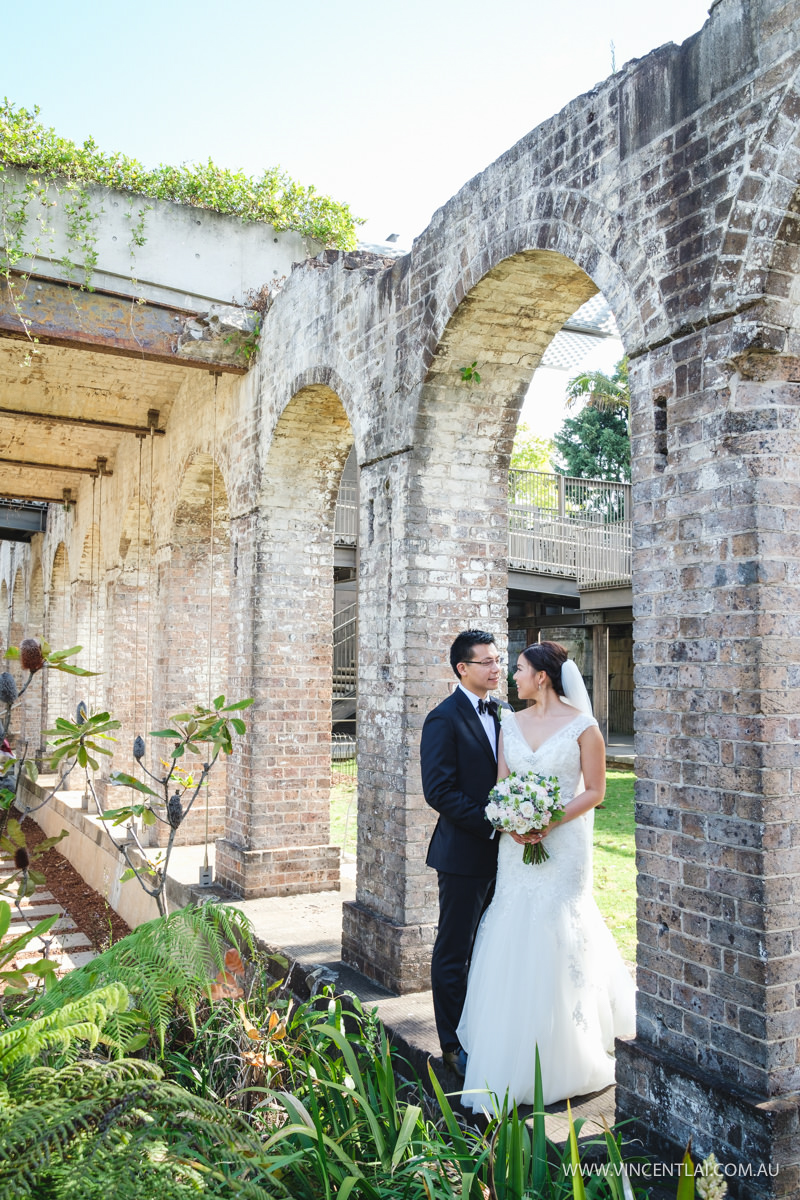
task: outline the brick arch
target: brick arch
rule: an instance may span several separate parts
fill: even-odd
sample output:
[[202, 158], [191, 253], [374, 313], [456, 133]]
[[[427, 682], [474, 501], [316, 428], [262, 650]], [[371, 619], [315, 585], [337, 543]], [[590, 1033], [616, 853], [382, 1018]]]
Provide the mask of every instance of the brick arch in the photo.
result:
[[352, 431], [351, 444], [355, 443], [357, 456], [360, 462], [363, 453], [359, 433], [359, 425], [363, 418], [354, 388], [345, 382], [341, 375], [332, 367], [324, 365], [314, 365], [296, 373], [288, 387], [281, 397], [276, 409], [276, 426], [292, 402], [300, 395], [327, 394], [334, 396], [343, 410]]
[[[158, 565], [158, 619], [152, 637], [151, 719], [147, 728], [163, 728], [169, 716], [228, 691], [230, 634], [231, 545], [228, 492], [221, 467], [209, 454], [197, 451], [190, 456], [181, 477], [168, 538], [169, 556], [161, 556]], [[209, 837], [213, 839], [223, 832], [226, 789], [226, 762], [220, 758], [211, 778], [208, 814]], [[182, 844], [203, 842], [205, 834], [205, 803], [201, 796], [178, 832], [177, 839]], [[165, 745], [151, 740], [148, 747], [155, 768]], [[164, 828], [159, 825], [155, 832], [161, 836]]]
[[[458, 197], [442, 210], [442, 218], [421, 238], [422, 243], [429, 236], [437, 245], [449, 239], [463, 246], [461, 254], [450, 258], [458, 263], [458, 272], [443, 272], [427, 302], [427, 309], [423, 316], [420, 354], [425, 371], [430, 369], [445, 333], [462, 304], [483, 282], [506, 264], [516, 263], [519, 269], [527, 269], [533, 287], [536, 279], [529, 265], [549, 254], [571, 261], [594, 285], [589, 295], [601, 290], [612, 308], [625, 348], [631, 353], [666, 332], [665, 315], [659, 284], [645, 252], [632, 230], [623, 228], [616, 214], [581, 191], [533, 186], [523, 201], [517, 197], [486, 226], [479, 208], [465, 228], [457, 208], [450, 221], [447, 213]], [[486, 188], [502, 191], [502, 158], [479, 177]], [[412, 282], [415, 274], [413, 259], [417, 253], [416, 242], [409, 275]], [[524, 305], [518, 309], [524, 321]]]
[[[46, 703], [46, 675], [40, 675], [29, 688], [23, 700], [21, 721], [29, 741], [29, 753], [36, 752], [40, 759], [45, 747], [43, 732], [47, 728]], [[28, 594], [26, 636], [44, 639], [45, 617], [45, 605], [43, 571], [40, 554], [37, 552], [30, 568]]]
[[122, 573], [133, 574], [146, 570], [149, 564], [152, 541], [152, 520], [150, 508], [146, 499], [137, 496], [128, 504], [121, 526], [118, 550]]
[[9, 589], [6, 581], [4, 578], [0, 583], [0, 648], [4, 652], [6, 648], [7, 638], [9, 623]]
[[97, 523], [91, 523], [85, 532], [77, 565], [76, 574], [71, 586], [75, 644], [81, 645], [81, 651], [69, 661], [97, 674], [75, 680], [75, 700], [83, 700], [91, 710], [97, 709], [102, 695], [102, 683], [98, 674], [103, 671], [104, 659], [103, 639], [105, 624], [105, 608], [104, 565], [100, 540], [100, 530]]
[[[261, 480], [258, 564], [250, 562], [253, 539], [239, 530], [234, 558], [243, 577], [253, 579], [253, 635], [240, 651], [250, 663], [251, 693], [257, 702], [250, 711], [251, 737], [229, 797], [225, 839], [218, 844], [217, 868], [222, 880], [240, 888], [246, 875], [245, 895], [314, 890], [339, 886], [339, 851], [329, 845], [329, 831], [333, 608], [333, 537], [336, 501], [341, 475], [355, 436], [341, 397], [326, 383], [304, 381], [328, 372], [297, 376], [302, 385], [283, 407], [272, 436]], [[246, 676], [241, 663], [236, 673]]]
[[9, 645], [19, 646], [20, 642], [25, 636], [26, 616], [25, 593], [25, 581], [23, 568], [19, 565], [13, 575], [13, 582], [11, 590], [11, 600], [9, 624]]
[[[25, 580], [23, 568], [19, 566], [14, 573], [11, 594], [11, 599], [8, 642], [9, 646], [19, 647], [20, 643], [26, 635], [26, 625]], [[11, 730], [17, 737], [18, 745], [25, 741], [26, 733], [23, 708], [18, 708], [12, 718]], [[23, 671], [18, 659], [10, 660], [8, 668], [14, 677], [19, 689], [27, 677], [27, 673]]]
[[[219, 451], [214, 457], [210, 446], [196, 445], [184, 456], [180, 467], [173, 475], [174, 485], [169, 496], [160, 503], [157, 496], [153, 497], [152, 518], [154, 529], [154, 548], [163, 545], [164, 539], [157, 534], [161, 528], [169, 530], [171, 538], [177, 524], [181, 524], [185, 519], [185, 512], [180, 511], [182, 506], [194, 504], [192, 497], [207, 496], [210, 504], [212, 463], [215, 482], [215, 503], [217, 510], [226, 522], [230, 516], [230, 468]], [[224, 508], [220, 511], [219, 504], [224, 504]], [[218, 431], [218, 442], [222, 440]], [[135, 499], [130, 504], [135, 505]]]
[[[448, 296], [448, 323], [434, 322], [439, 334], [417, 401], [411, 451], [395, 459], [391, 471], [382, 462], [362, 469], [362, 505], [369, 505], [369, 533], [361, 554], [377, 626], [389, 635], [368, 640], [370, 619], [364, 616], [361, 654], [373, 667], [362, 683], [361, 703], [373, 705], [363, 727], [378, 730], [389, 718], [398, 730], [407, 722], [408, 746], [401, 745], [396, 732], [364, 739], [360, 762], [367, 782], [359, 787], [358, 905], [345, 913], [345, 941], [352, 961], [358, 961], [364, 931], [356, 932], [366, 910], [396, 925], [429, 923], [435, 884], [423, 861], [434, 818], [423, 799], [415, 771], [403, 805], [397, 803], [392, 783], [417, 757], [418, 728], [431, 705], [449, 693], [452, 677], [446, 651], [460, 628], [491, 628], [503, 648], [507, 628], [508, 466], [519, 409], [541, 355], [569, 315], [597, 292], [596, 283], [572, 260], [556, 250], [527, 248], [503, 257], [486, 271], [488, 256], [466, 263]], [[383, 887], [381, 864], [403, 855], [411, 885], [404, 893]], [[405, 708], [394, 712], [385, 672], [389, 662], [405, 683]], [[407, 651], [398, 669], [392, 631], [402, 631]], [[460, 370], [476, 361], [481, 378], [478, 384], [464, 383]], [[406, 559], [395, 547], [400, 537], [409, 548]], [[391, 814], [383, 807], [385, 796], [391, 797]], [[512, 237], [502, 243], [504, 250], [515, 243]]]
[[[734, 311], [763, 298], [768, 302], [774, 328], [771, 341], [762, 328], [759, 341], [769, 349], [785, 349], [785, 330], [795, 325], [794, 312], [787, 309], [787, 299], [796, 292], [796, 278], [800, 264], [800, 177], [798, 173], [798, 156], [800, 152], [800, 128], [797, 123], [797, 93], [800, 86], [800, 69], [783, 81], [780, 101], [772, 108], [770, 120], [759, 127], [746, 158], [742, 158], [739, 181], [725, 225], [725, 234], [711, 287], [714, 307], [721, 311]], [[751, 311], [743, 313], [745, 323], [762, 314]]]

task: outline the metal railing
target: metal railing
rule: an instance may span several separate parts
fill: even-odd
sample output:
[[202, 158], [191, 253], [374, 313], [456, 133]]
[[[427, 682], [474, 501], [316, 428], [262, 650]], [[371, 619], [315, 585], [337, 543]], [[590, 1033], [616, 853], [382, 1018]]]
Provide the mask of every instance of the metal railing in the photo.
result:
[[589, 589], [614, 584], [629, 584], [631, 579], [632, 537], [632, 521], [622, 520], [612, 524], [581, 526], [579, 530], [576, 577], [579, 588]]
[[336, 544], [352, 546], [357, 545], [359, 512], [358, 481], [342, 480], [339, 489], [335, 513], [334, 540]]
[[[629, 583], [631, 574], [632, 529], [631, 484], [564, 476], [556, 473], [514, 469], [509, 472], [509, 565], [515, 569], [576, 580], [579, 587], [588, 588]], [[336, 510], [335, 541], [342, 545], [356, 545], [358, 529], [358, 484], [350, 481], [342, 481]]]
[[609, 691], [609, 728], [611, 732], [629, 735], [634, 734], [634, 715], [633, 690], [613, 689], [612, 687]]
[[516, 569], [575, 579], [580, 587], [590, 588], [630, 582], [631, 573], [632, 524], [630, 484], [563, 476], [553, 473], [515, 469], [509, 472], [509, 564]]
[[357, 603], [353, 603], [335, 614], [333, 625], [333, 699], [355, 695], [356, 689], [357, 621]]
[[509, 472], [509, 508], [533, 509], [539, 512], [550, 512], [557, 516], [594, 522], [609, 523], [631, 518], [631, 484], [611, 481], [564, 476], [559, 474], [512, 468]]

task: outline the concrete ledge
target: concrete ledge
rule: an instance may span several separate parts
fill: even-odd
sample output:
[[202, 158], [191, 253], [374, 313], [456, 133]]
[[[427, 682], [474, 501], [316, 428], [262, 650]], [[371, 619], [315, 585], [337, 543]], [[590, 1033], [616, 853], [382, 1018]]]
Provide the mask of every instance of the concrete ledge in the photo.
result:
[[[72, 791], [55, 792], [49, 801], [30, 815], [48, 837], [56, 836], [65, 828], [69, 836], [58, 845], [59, 851], [91, 887], [106, 899], [111, 907], [133, 928], [160, 915], [155, 900], [147, 895], [135, 879], [121, 883], [121, 876], [126, 868], [125, 862], [110, 843], [100, 821], [83, 808], [83, 793]], [[27, 781], [22, 784], [23, 799], [33, 807], [42, 803], [49, 790], [45, 781], [34, 785]], [[170, 898], [169, 882], [166, 892]]]

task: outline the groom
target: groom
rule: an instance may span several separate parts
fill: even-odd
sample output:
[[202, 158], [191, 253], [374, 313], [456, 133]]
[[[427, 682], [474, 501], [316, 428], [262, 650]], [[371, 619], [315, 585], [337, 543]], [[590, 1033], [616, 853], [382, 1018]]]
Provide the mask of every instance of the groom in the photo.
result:
[[435, 1020], [445, 1063], [463, 1078], [467, 1060], [456, 1033], [465, 998], [469, 959], [477, 926], [493, 887], [497, 865], [497, 840], [484, 812], [488, 794], [496, 782], [499, 725], [496, 701], [486, 699], [500, 681], [501, 663], [492, 633], [469, 629], [459, 634], [450, 649], [450, 662], [460, 686], [428, 714], [423, 727], [420, 750], [423, 793], [428, 804], [440, 814], [429, 847], [426, 864], [438, 871], [439, 923], [431, 960], [431, 980]]

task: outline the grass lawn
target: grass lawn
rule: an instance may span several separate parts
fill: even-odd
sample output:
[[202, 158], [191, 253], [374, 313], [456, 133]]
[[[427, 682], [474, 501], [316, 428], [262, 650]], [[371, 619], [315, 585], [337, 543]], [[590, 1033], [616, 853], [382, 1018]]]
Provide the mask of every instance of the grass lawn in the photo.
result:
[[[330, 819], [331, 823], [330, 844], [342, 846], [345, 853], [355, 856], [357, 837], [357, 779], [353, 765], [353, 774], [347, 774], [346, 769], [350, 764], [337, 764], [333, 767], [330, 809]], [[337, 770], [340, 765], [346, 770]]]
[[596, 901], [625, 959], [636, 961], [636, 884], [633, 793], [634, 773], [627, 771], [608, 771], [607, 788], [603, 807], [595, 812], [594, 853], [594, 893]]
[[[595, 813], [594, 858], [594, 892], [596, 901], [626, 960], [636, 961], [636, 928], [635, 907], [636, 893], [633, 794], [634, 774], [627, 771], [608, 771], [605, 805]], [[331, 843], [343, 845], [346, 854], [355, 855], [357, 820], [356, 803], [357, 781], [355, 776], [334, 770], [334, 785], [331, 791]]]

